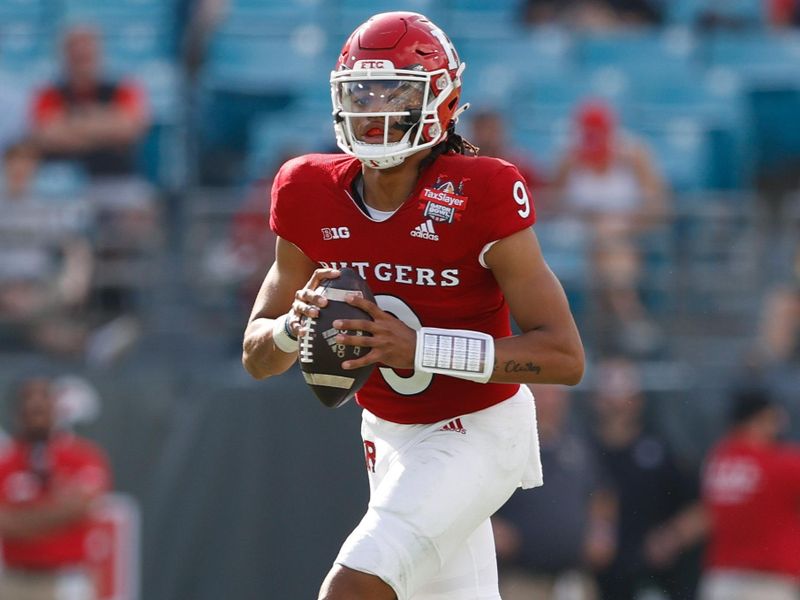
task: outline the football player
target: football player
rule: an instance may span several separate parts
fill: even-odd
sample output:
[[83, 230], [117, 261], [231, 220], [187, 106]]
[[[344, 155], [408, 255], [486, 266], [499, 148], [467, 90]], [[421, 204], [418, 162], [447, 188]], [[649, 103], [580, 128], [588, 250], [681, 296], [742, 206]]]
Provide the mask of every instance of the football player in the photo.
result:
[[[331, 78], [335, 137], [344, 154], [303, 156], [284, 163], [273, 184], [270, 225], [278, 236], [275, 260], [258, 295], [244, 337], [243, 363], [251, 375], [259, 379], [284, 372], [296, 361], [300, 318], [317, 316], [327, 302], [315, 289], [346, 265], [360, 272], [375, 293], [376, 303], [355, 296], [347, 299], [373, 319], [334, 322], [336, 328], [366, 330], [372, 337], [337, 335], [336, 342], [369, 348], [364, 356], [342, 362], [343, 372], [373, 363], [379, 366], [355, 398], [362, 409], [362, 432], [371, 497], [365, 516], [345, 542], [320, 590], [323, 600], [499, 600], [490, 517], [517, 488], [542, 485], [534, 404], [526, 383], [577, 384], [585, 368], [582, 345], [562, 287], [543, 259], [534, 231], [535, 210], [529, 191], [516, 166], [498, 159], [476, 156], [476, 149], [455, 133], [464, 66], [446, 34], [423, 15], [405, 12], [378, 14], [357, 28], [344, 45]], [[510, 315], [522, 332], [512, 336]]]

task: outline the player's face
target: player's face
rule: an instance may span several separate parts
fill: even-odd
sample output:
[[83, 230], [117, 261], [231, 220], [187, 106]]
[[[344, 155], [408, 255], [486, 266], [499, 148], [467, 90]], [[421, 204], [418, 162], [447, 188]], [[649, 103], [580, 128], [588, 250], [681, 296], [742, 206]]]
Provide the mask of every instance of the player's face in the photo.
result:
[[19, 425], [22, 436], [28, 439], [46, 439], [55, 426], [56, 416], [55, 398], [50, 382], [43, 379], [34, 379], [25, 383], [20, 390]]
[[[424, 84], [420, 82], [388, 80], [344, 82], [340, 90], [343, 112], [365, 113], [365, 117], [353, 118], [353, 127], [356, 138], [360, 141], [368, 143], [398, 142], [409, 128], [402, 123], [409, 121], [409, 115], [403, 113], [421, 109], [424, 95]], [[385, 113], [401, 113], [399, 114], [386, 116]]]
[[64, 52], [66, 67], [71, 77], [79, 79], [91, 79], [96, 75], [99, 69], [100, 57], [99, 41], [94, 31], [81, 29], [71, 32], [65, 40]]

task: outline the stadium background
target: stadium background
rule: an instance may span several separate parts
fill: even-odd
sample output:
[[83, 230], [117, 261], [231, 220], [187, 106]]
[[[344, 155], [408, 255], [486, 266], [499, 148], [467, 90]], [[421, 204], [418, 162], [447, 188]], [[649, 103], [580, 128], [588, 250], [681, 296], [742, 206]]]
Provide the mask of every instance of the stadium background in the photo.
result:
[[[108, 72], [137, 78], [147, 91], [154, 121], [139, 153], [140, 173], [156, 187], [162, 236], [157, 247], [120, 272], [136, 299], [139, 337], [118, 359], [98, 365], [82, 358], [59, 358], [5, 346], [0, 359], [0, 384], [29, 367], [45, 363], [82, 378], [101, 400], [100, 417], [78, 428], [110, 451], [118, 489], [134, 496], [142, 507], [141, 597], [150, 600], [205, 600], [223, 596], [245, 598], [312, 598], [340, 543], [359, 516], [367, 499], [355, 406], [325, 411], [305, 388], [297, 372], [267, 382], [250, 381], [239, 364], [239, 346], [249, 302], [224, 250], [236, 214], [258, 215], [252, 204], [281, 156], [332, 147], [327, 77], [344, 37], [371, 13], [406, 8], [426, 13], [450, 35], [467, 67], [463, 97], [475, 106], [501, 109], [514, 142], [547, 174], [569, 135], [569, 121], [577, 101], [587, 96], [607, 98], [616, 108], [625, 127], [646, 139], [673, 190], [671, 219], [646, 240], [645, 292], [666, 340], [658, 354], [639, 358], [650, 399], [648, 412], [684, 459], [696, 467], [721, 429], [728, 387], [746, 371], [766, 291], [776, 282], [791, 281], [797, 225], [794, 197], [800, 141], [800, 36], [790, 28], [777, 30], [768, 23], [766, 4], [758, 1], [662, 0], [664, 24], [596, 35], [558, 27], [525, 27], [517, 0], [376, 0], [230, 0], [229, 4], [209, 2], [209, 19], [189, 27], [200, 3], [175, 0], [0, 0], [0, 72], [3, 82], [30, 92], [58, 71], [58, 34], [68, 24], [91, 23], [102, 32]], [[589, 370], [576, 395], [579, 412], [594, 383], [592, 364], [597, 355], [586, 260], [578, 240], [548, 236], [546, 214], [538, 227], [546, 256], [569, 293], [587, 345]], [[68, 164], [44, 173], [49, 194], [67, 199], [82, 194], [82, 174]], [[789, 366], [766, 374], [796, 414], [797, 371]], [[731, 13], [737, 28], [701, 31], [696, 17], [711, 6]]]

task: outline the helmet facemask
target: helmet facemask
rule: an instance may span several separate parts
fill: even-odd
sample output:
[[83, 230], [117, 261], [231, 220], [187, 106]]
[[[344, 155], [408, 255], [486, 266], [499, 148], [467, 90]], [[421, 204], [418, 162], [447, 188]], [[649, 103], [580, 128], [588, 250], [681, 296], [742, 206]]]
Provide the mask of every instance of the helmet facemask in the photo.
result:
[[407, 156], [438, 144], [445, 136], [448, 123], [440, 123], [439, 106], [450, 97], [457, 86], [446, 69], [429, 72], [412, 68], [394, 69], [389, 61], [369, 61], [381, 63], [381, 69], [367, 68], [342, 69], [331, 74], [331, 88], [337, 144], [344, 152], [359, 159], [373, 169], [383, 169], [400, 165]]

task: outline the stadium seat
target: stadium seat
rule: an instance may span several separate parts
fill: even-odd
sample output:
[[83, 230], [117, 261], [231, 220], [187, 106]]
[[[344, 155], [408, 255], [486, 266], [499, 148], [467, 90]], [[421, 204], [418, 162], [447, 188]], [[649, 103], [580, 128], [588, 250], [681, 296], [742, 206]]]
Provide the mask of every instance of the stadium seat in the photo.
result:
[[791, 170], [793, 180], [800, 160], [800, 122], [797, 117], [800, 112], [800, 88], [790, 88], [768, 88], [751, 90], [748, 94], [749, 106], [752, 116], [752, 124], [750, 141], [754, 166], [763, 173], [775, 170]]
[[567, 219], [561, 220], [554, 217], [544, 226], [537, 229], [537, 235], [543, 250], [547, 257], [549, 264], [559, 278], [564, 282], [576, 287], [585, 284], [588, 273], [588, 266], [586, 262], [587, 245], [588, 240], [585, 229], [577, 220]]
[[739, 77], [734, 73], [721, 69], [713, 69], [703, 74], [686, 77], [671, 77], [636, 80], [631, 88], [630, 123], [636, 127], [649, 128], [658, 127], [662, 124], [684, 120], [695, 120], [701, 123], [706, 139], [709, 163], [706, 184], [717, 189], [728, 188], [740, 185], [749, 180], [747, 161], [747, 133], [751, 122], [744, 92]]
[[103, 47], [106, 65], [114, 74], [122, 75], [135, 74], [143, 65], [166, 60], [171, 56], [171, 41], [162, 28], [143, 23], [134, 23], [128, 26], [119, 28], [112, 32], [106, 32], [103, 36]]
[[0, 23], [0, 69], [9, 74], [13, 74], [21, 85], [30, 85], [47, 78], [53, 71], [52, 58], [54, 54], [54, 48], [51, 40], [52, 36], [47, 28], [26, 23]]
[[707, 132], [702, 121], [695, 119], [676, 119], [648, 128], [641, 128], [637, 130], [648, 145], [655, 159], [671, 188], [678, 192], [696, 191], [706, 186], [708, 177], [709, 151]]
[[66, 201], [73, 202], [82, 197], [89, 182], [88, 176], [84, 169], [75, 163], [66, 161], [47, 161], [40, 165], [33, 183], [34, 193], [40, 197], [55, 201]]
[[278, 10], [288, 6], [299, 9], [304, 9], [307, 11], [313, 11], [325, 5], [326, 0], [228, 0], [227, 4], [229, 10], [233, 11], [246, 10], [266, 10], [264, 11]]
[[715, 33], [707, 37], [705, 54], [710, 67], [722, 67], [732, 70], [744, 79], [745, 85], [782, 85], [788, 83], [797, 85], [800, 80], [800, 34], [795, 32], [787, 33]]
[[622, 122], [626, 123], [630, 113], [628, 109], [630, 81], [624, 73], [614, 68], [602, 68], [592, 72], [573, 69], [556, 74], [550, 74], [517, 81], [511, 92], [511, 104], [515, 119], [525, 120], [530, 119], [540, 122], [555, 122], [561, 120], [569, 120], [580, 102], [589, 98], [602, 99], [614, 106]]
[[74, 23], [93, 23], [104, 28], [117, 26], [132, 22], [146, 22], [169, 27], [174, 18], [176, 5], [175, 0], [119, 0], [99, 2], [95, 0], [61, 0], [59, 5], [61, 12], [61, 23], [68, 25]]
[[268, 114], [255, 118], [249, 131], [246, 163], [246, 176], [250, 181], [262, 177], [266, 172], [276, 167], [278, 159], [285, 159], [287, 154], [296, 155], [303, 153], [334, 151], [335, 145], [331, 118], [329, 114], [310, 114], [306, 111], [291, 109]]
[[152, 61], [141, 65], [133, 75], [136, 79], [147, 91], [150, 110], [154, 120], [163, 124], [173, 124], [180, 120], [180, 114], [183, 109], [181, 88], [182, 84], [181, 75], [176, 65], [170, 61]]
[[[299, 98], [307, 96], [307, 90], [312, 90], [311, 96], [329, 98], [329, 75], [337, 55], [328, 47], [324, 32], [321, 28], [312, 26], [314, 31], [305, 33], [305, 29], [287, 36], [248, 36], [218, 32], [211, 41], [206, 62], [200, 75], [200, 84], [198, 88], [198, 123], [201, 139], [200, 150], [201, 156], [211, 157], [215, 168], [226, 162], [236, 164], [247, 148], [248, 131], [252, 120], [256, 114], [283, 109]], [[237, 170], [239, 165], [230, 167]]]
[[727, 125], [742, 125], [744, 118], [744, 96], [741, 79], [732, 71], [721, 69], [713, 69], [705, 72], [693, 71], [678, 75], [637, 79], [632, 80], [630, 92], [631, 110], [635, 111], [636, 120], [645, 124], [652, 122], [662, 122], [666, 119], [680, 117], [699, 117], [706, 120]]
[[561, 156], [566, 152], [570, 136], [570, 120], [566, 115], [561, 118], [553, 120], [548, 118], [534, 119], [523, 116], [511, 120], [512, 125], [510, 129], [514, 144], [529, 152], [535, 165], [541, 169], [547, 178], [553, 174]]
[[232, 0], [225, 8], [224, 14], [218, 26], [218, 33], [230, 35], [285, 37], [295, 31], [313, 25], [323, 30], [335, 21], [336, 10], [320, 0], [287, 0], [280, 2], [273, 0]]
[[33, 26], [41, 26], [45, 24], [50, 12], [51, 4], [46, 0], [3, 0], [0, 4], [0, 22], [4, 28], [10, 24], [27, 24]]
[[501, 45], [494, 39], [471, 38], [453, 39], [461, 59], [467, 64], [464, 88], [465, 97], [472, 95], [491, 100], [508, 101], [508, 96], [512, 89], [528, 81], [549, 76], [554, 82], [564, 77], [569, 77], [573, 62], [571, 37], [563, 31], [551, 29], [539, 29], [528, 32], [506, 36]]
[[340, 0], [334, 3], [336, 7], [336, 16], [334, 28], [334, 34], [337, 38], [337, 43], [341, 44], [354, 29], [373, 15], [381, 12], [404, 11], [421, 13], [425, 15], [451, 35], [455, 34], [448, 28], [450, 13], [441, 0], [373, 0], [369, 2], [363, 2], [363, 0]]
[[577, 38], [575, 52], [578, 61], [583, 68], [590, 70], [611, 67], [621, 70], [631, 77], [653, 79], [676, 74], [683, 75], [693, 70], [694, 66], [696, 43], [694, 37], [687, 28], [670, 28], [663, 30], [648, 30], [617, 34], [585, 35]]
[[294, 35], [287, 37], [271, 37], [218, 34], [212, 40], [203, 75], [204, 82], [213, 88], [257, 92], [278, 91], [291, 94], [299, 93], [306, 87], [328, 81], [330, 71], [335, 61], [335, 54], [328, 49], [323, 32], [317, 32], [324, 37], [318, 40], [305, 30], [302, 35]]
[[685, 25], [694, 25], [706, 15], [713, 14], [719, 19], [741, 26], [761, 26], [765, 20], [763, 0], [671, 0], [664, 2], [669, 22]]
[[519, 18], [520, 4], [517, 0], [496, 0], [488, 3], [482, 0], [450, 0], [446, 26], [448, 33], [453, 37], [487, 38], [505, 41], [509, 35], [517, 31], [522, 31], [524, 26]]
[[185, 180], [186, 174], [186, 129], [188, 117], [184, 100], [183, 82], [180, 71], [171, 60], [156, 60], [139, 65], [135, 70], [127, 73], [145, 88], [152, 121], [152, 125], [139, 149], [138, 160], [140, 170], [148, 180], [164, 189], [176, 190]]
[[800, 35], [796, 32], [752, 32], [745, 34], [722, 33], [708, 37], [707, 48], [708, 61], [717, 72], [731, 73], [740, 79], [748, 118], [747, 129], [740, 128], [748, 137], [745, 147], [748, 172], [750, 176], [756, 172], [791, 169], [800, 156], [800, 126], [796, 117], [800, 109]]

